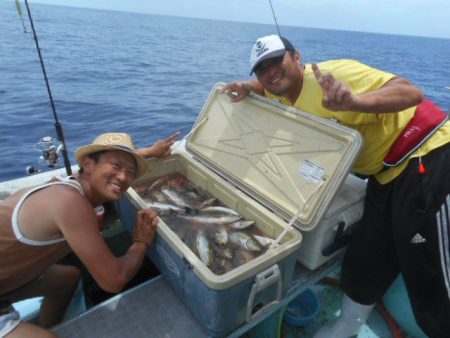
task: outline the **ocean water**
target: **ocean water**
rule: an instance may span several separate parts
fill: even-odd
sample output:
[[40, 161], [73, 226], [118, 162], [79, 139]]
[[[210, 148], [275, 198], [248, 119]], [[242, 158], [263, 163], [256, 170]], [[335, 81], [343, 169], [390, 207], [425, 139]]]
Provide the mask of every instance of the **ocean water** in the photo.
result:
[[[86, 9], [42, 5], [31, 3], [31, 10], [59, 120], [62, 125], [71, 162], [75, 164], [73, 155], [76, 148], [91, 141], [99, 132], [122, 131], [130, 133], [138, 146], [145, 146], [178, 130], [184, 135], [189, 132], [211, 89], [216, 82], [247, 78], [249, 70], [248, 60], [250, 48], [257, 37], [277, 32], [273, 25], [241, 23]], [[34, 146], [44, 135], [56, 136], [53, 115], [32, 34], [23, 32], [13, 1], [0, 1], [0, 168], [0, 178], [6, 180], [24, 176], [27, 165], [35, 165], [40, 154]], [[448, 112], [450, 105], [450, 49], [450, 39], [442, 39], [291, 27], [280, 25], [281, 33], [287, 37], [301, 50], [303, 62], [308, 63], [341, 58], [351, 58], [407, 78], [424, 90], [425, 94]], [[26, 26], [30, 28], [24, 7]]]

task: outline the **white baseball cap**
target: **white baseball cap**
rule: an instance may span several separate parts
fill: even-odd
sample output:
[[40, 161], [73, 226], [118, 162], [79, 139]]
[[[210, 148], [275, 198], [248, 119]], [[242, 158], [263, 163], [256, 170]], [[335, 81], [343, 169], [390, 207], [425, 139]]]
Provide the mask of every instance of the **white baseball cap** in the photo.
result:
[[275, 35], [269, 35], [257, 39], [255, 44], [251, 50], [250, 61], [251, 70], [250, 75], [254, 72], [255, 67], [260, 63], [265, 60], [283, 55], [287, 51], [295, 51], [295, 49], [291, 43], [286, 38]]

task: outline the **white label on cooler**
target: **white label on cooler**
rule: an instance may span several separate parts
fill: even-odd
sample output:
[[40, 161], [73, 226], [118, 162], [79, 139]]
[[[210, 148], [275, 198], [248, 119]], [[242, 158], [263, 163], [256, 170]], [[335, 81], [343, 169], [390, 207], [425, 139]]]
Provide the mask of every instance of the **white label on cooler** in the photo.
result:
[[316, 184], [318, 184], [322, 178], [325, 173], [325, 169], [322, 167], [308, 160], [305, 160], [299, 171], [299, 175], [303, 177], [307, 180]]

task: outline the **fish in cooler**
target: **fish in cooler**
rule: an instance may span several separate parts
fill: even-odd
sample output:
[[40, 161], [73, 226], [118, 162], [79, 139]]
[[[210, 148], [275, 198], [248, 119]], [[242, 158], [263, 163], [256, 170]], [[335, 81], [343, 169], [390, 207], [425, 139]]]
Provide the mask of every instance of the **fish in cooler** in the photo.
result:
[[252, 236], [244, 232], [235, 232], [230, 235], [230, 241], [235, 244], [244, 249], [252, 251], [261, 251], [262, 249], [257, 240]]
[[246, 220], [240, 219], [233, 222], [229, 223], [229, 226], [234, 229], [243, 230], [241, 229], [246, 229], [254, 224], [254, 221], [250, 220]]
[[276, 241], [275, 239], [265, 236], [258, 235], [254, 235], [254, 238], [264, 247], [270, 246], [270, 245], [275, 243]]
[[220, 225], [231, 224], [237, 222], [241, 220], [240, 216], [233, 215], [229, 215], [217, 216], [216, 217], [208, 215], [203, 215], [199, 214], [194, 216], [190, 215], [185, 215], [183, 218], [188, 221], [196, 223], [205, 224], [210, 224], [215, 225], [222, 224]]
[[196, 250], [200, 258], [205, 265], [209, 267], [212, 264], [213, 260], [213, 254], [211, 246], [207, 238], [202, 230], [197, 231], [196, 240]]
[[202, 208], [201, 211], [203, 214], [208, 213], [214, 214], [218, 214], [222, 215], [223, 214], [227, 214], [232, 215], [239, 216], [239, 214], [236, 210], [229, 208], [221, 206], [209, 206]]
[[146, 201], [147, 205], [155, 209], [161, 218], [200, 259], [211, 271], [217, 274], [223, 274], [257, 257], [265, 252], [267, 248], [267, 244], [271, 239], [255, 226], [255, 222], [244, 218], [238, 211], [226, 206], [215, 197], [190, 182], [185, 175], [177, 172], [158, 178], [135, 187], [136, 192]]
[[185, 214], [189, 211], [185, 208], [181, 207], [169, 203], [159, 202], [150, 202], [146, 205], [151, 208], [155, 209], [160, 215], [165, 213], [176, 212], [181, 214]]
[[226, 245], [228, 241], [228, 232], [224, 226], [219, 225], [215, 230], [214, 238], [216, 243], [219, 245]]

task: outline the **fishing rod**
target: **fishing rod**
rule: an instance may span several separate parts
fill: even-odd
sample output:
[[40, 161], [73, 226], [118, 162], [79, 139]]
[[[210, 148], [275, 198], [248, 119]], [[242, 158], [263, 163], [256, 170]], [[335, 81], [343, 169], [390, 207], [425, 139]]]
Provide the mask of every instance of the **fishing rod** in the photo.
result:
[[270, 5], [272, 12], [273, 16], [276, 26], [278, 33], [278, 34], [281, 38], [281, 35], [278, 23], [276, 17], [272, 4], [271, 0], [269, 0]]
[[[61, 146], [57, 148], [53, 145], [53, 138], [48, 136], [41, 139], [39, 143], [43, 152], [42, 158], [47, 161], [47, 162], [50, 167], [54, 167], [58, 161], [58, 152], [61, 152], [63, 156], [65, 169], [68, 176], [72, 175], [71, 165], [69, 160], [62, 127], [59, 121], [55, 106], [46, 71], [41, 52], [36, 31], [34, 25], [29, 5], [27, 0], [25, 2], [30, 23], [34, 38], [35, 43], [46, 85], [47, 91], [51, 105], [54, 119], [55, 121], [55, 127], [58, 139], [61, 143]], [[18, 10], [22, 21], [22, 13], [19, 0], [16, 0], [16, 5]], [[28, 166], [27, 171], [31, 174], [36, 171]], [[26, 30], [24, 25], [24, 32]]]

